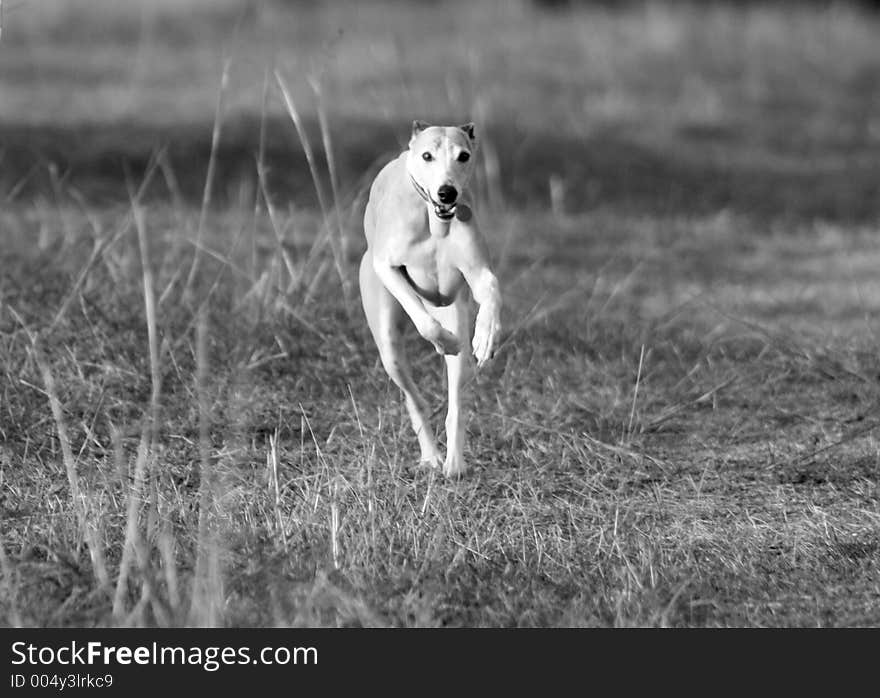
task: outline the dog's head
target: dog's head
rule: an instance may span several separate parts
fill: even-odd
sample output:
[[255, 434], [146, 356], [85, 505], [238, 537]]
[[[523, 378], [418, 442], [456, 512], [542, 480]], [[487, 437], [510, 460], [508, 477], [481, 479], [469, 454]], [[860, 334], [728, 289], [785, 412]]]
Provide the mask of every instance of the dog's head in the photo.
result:
[[415, 187], [422, 197], [432, 205], [435, 215], [442, 220], [451, 220], [455, 214], [456, 206], [473, 170], [476, 141], [473, 122], [458, 127], [433, 126], [421, 121], [414, 121], [407, 157], [407, 169]]

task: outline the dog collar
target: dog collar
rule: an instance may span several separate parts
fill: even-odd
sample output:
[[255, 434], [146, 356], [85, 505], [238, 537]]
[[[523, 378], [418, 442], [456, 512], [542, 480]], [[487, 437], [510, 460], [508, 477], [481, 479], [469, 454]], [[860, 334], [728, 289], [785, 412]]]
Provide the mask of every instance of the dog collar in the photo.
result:
[[450, 221], [455, 215], [456, 205], [452, 204], [449, 208], [445, 208], [434, 202], [427, 191], [415, 179], [410, 172], [409, 176], [411, 183], [416, 191], [424, 201], [432, 206], [435, 214], [438, 218], [444, 221]]

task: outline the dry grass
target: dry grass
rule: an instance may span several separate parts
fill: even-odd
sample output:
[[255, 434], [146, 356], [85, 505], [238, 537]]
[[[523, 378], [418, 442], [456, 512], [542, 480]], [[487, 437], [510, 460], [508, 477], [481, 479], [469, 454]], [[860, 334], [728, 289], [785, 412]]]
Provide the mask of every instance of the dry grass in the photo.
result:
[[[877, 223], [878, 127], [869, 97], [880, 76], [874, 41], [878, 21], [840, 6], [830, 11], [671, 7], [542, 15], [522, 3], [461, 4], [457, 13], [400, 3], [313, 5], [198, 3], [188, 8], [203, 20], [195, 42], [174, 3], [101, 5], [112, 31], [94, 36], [108, 51], [84, 51], [89, 12], [47, 1], [7, 13], [0, 55], [1, 120], [10, 137], [4, 150], [0, 308], [0, 620], [10, 625], [494, 625], [880, 625], [880, 510], [878, 499]], [[379, 365], [353, 290], [364, 189], [381, 158], [396, 148], [411, 116], [478, 117], [485, 137], [478, 182], [482, 212], [507, 302], [503, 348], [474, 382], [468, 444], [474, 475], [455, 483], [414, 467], [417, 449], [398, 396]], [[439, 361], [412, 336], [418, 379], [438, 407], [444, 394]], [[433, 37], [438, 25], [456, 34], [460, 51]], [[119, 61], [120, 50], [140, 46], [132, 62]]]

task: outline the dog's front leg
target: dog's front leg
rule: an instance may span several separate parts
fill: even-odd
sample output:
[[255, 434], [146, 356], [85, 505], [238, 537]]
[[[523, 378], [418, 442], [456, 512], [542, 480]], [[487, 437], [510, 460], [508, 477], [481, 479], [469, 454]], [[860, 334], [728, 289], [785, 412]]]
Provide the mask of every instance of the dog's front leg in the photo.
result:
[[[467, 375], [471, 369], [472, 359], [466, 350], [454, 356], [448, 355], [444, 357], [447, 371], [448, 391], [448, 406], [445, 422], [447, 450], [443, 466], [443, 473], [449, 477], [463, 475], [467, 469], [464, 457], [465, 427], [463, 396]], [[430, 312], [445, 328], [456, 333], [465, 345], [469, 337], [470, 323], [469, 301], [466, 292], [461, 292], [452, 305], [445, 307], [434, 307]]]
[[433, 344], [438, 353], [456, 355], [460, 350], [460, 340], [456, 335], [446, 329], [428, 313], [418, 295], [408, 283], [400, 269], [374, 257], [374, 270], [386, 288], [398, 301], [412, 321], [420, 335]]
[[478, 366], [482, 366], [486, 361], [492, 357], [501, 327], [500, 319], [501, 297], [498, 280], [488, 267], [483, 267], [468, 279], [474, 299], [478, 305], [472, 348]]

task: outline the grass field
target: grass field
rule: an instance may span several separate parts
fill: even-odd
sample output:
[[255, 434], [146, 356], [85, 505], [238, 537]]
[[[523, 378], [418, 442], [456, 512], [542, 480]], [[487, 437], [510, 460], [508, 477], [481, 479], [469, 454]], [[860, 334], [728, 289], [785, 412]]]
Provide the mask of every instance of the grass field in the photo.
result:
[[[441, 3], [135, 2], [30, 0], [5, 7], [0, 54], [0, 621], [6, 625], [453, 626], [880, 626], [880, 361], [876, 349], [880, 307], [880, 18], [840, 5], [822, 8], [665, 4], [543, 12], [526, 2]], [[502, 350], [470, 385], [469, 477], [455, 483], [414, 467], [418, 453], [399, 395], [381, 368], [356, 296], [364, 191], [377, 167], [403, 147], [412, 118], [455, 123], [474, 118], [483, 141], [477, 184], [480, 214], [506, 298]], [[409, 345], [418, 379], [443, 420], [443, 363], [413, 332]]]

